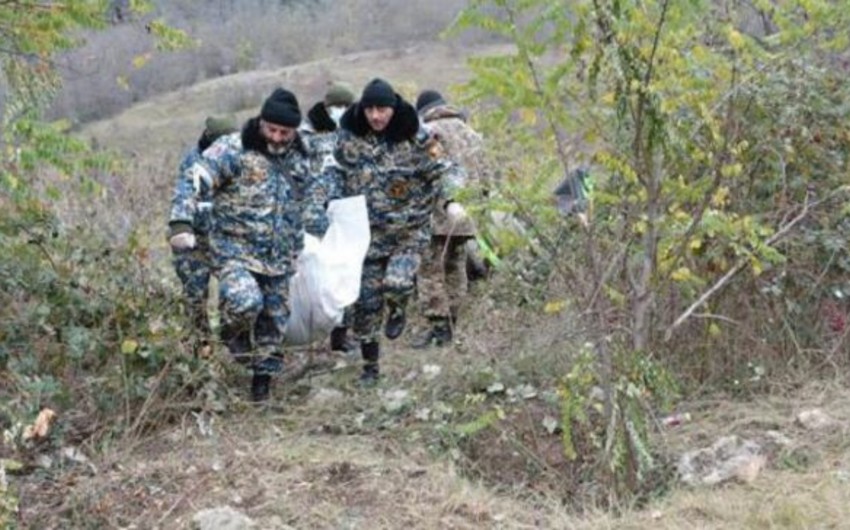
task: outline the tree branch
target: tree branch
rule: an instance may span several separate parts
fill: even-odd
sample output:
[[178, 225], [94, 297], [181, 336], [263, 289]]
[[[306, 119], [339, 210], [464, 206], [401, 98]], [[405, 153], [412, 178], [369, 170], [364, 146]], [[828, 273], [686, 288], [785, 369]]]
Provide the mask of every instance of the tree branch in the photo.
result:
[[[680, 315], [666, 331], [664, 338], [665, 342], [670, 340], [674, 331], [692, 315], [701, 306], [710, 298], [721, 289], [739, 272], [747, 265], [747, 259], [742, 258], [710, 288], [706, 291], [685, 311]], [[803, 207], [799, 214], [785, 224], [772, 236], [765, 241], [766, 246], [772, 246], [786, 236], [791, 230], [795, 226], [805, 218], [811, 208], [823, 202], [823, 200], [809, 204], [809, 195], [807, 194]]]

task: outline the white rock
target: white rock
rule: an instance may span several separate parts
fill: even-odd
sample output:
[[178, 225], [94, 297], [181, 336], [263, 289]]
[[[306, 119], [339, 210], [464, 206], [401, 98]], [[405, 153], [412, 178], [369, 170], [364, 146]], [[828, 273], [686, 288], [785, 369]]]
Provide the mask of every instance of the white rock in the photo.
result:
[[409, 391], [402, 389], [394, 389], [381, 393], [382, 406], [388, 413], [395, 413], [399, 412], [408, 406], [412, 402]]
[[438, 376], [441, 372], [441, 366], [434, 364], [427, 364], [422, 367], [423, 374], [427, 380], [432, 380]]
[[486, 390], [488, 394], [494, 394], [501, 393], [505, 392], [505, 387], [503, 383], [497, 381], [489, 385]]
[[549, 434], [554, 434], [557, 429], [559, 424], [558, 420], [550, 416], [546, 416], [542, 421], [542, 424]]
[[193, 530], [253, 530], [257, 528], [256, 523], [251, 519], [242, 513], [233, 509], [229, 506], [225, 506], [204, 510], [198, 512], [193, 516], [192, 523]]
[[767, 459], [762, 455], [762, 449], [759, 444], [751, 440], [742, 440], [734, 435], [721, 438], [710, 447], [688, 452], [682, 455], [677, 465], [677, 469], [680, 479], [685, 483], [691, 485], [704, 485], [711, 486], [734, 480], [746, 483], [752, 482], [764, 467]]
[[87, 467], [93, 475], [97, 473], [97, 469], [90, 459], [77, 448], [67, 446], [60, 449], [59, 454], [61, 458], [64, 462], [81, 465]]
[[[42, 454], [35, 459], [35, 463], [39, 468], [47, 469], [51, 468], [53, 464], [53, 460], [48, 455]], [[4, 466], [0, 465], [0, 470], [4, 470]]]
[[538, 393], [535, 387], [529, 384], [525, 384], [517, 387], [517, 392], [522, 398], [527, 400], [536, 398]]
[[344, 398], [344, 394], [340, 390], [328, 388], [317, 388], [312, 392], [312, 396], [310, 397], [310, 401], [321, 404], [342, 400]]
[[836, 426], [836, 422], [829, 416], [819, 408], [818, 408], [801, 411], [796, 417], [797, 424], [809, 430], [821, 430], [831, 428]]

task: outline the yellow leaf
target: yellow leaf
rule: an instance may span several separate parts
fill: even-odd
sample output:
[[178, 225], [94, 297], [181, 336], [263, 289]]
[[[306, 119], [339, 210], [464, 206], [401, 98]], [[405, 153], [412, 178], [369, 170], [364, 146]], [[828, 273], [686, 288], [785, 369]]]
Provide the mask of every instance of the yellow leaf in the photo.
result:
[[18, 189], [20, 183], [19, 179], [12, 174], [8, 173], [4, 175], [7, 185], [13, 191]]
[[22, 462], [16, 460], [10, 459], [0, 459], [0, 467], [10, 472], [14, 472], [23, 469], [24, 465]]
[[137, 341], [131, 339], [127, 339], [122, 342], [121, 347], [121, 352], [126, 355], [130, 355], [134, 353], [138, 350], [139, 345]]
[[675, 281], [679, 281], [681, 282], [686, 281], [692, 278], [692, 274], [688, 267], [681, 267], [676, 270], [671, 274], [671, 278]]
[[721, 334], [721, 330], [719, 326], [715, 323], [711, 323], [708, 328], [708, 332], [710, 336], [715, 337]]
[[718, 188], [712, 197], [711, 202], [712, 206], [719, 208], [727, 204], [730, 191], [728, 187], [724, 186]]
[[702, 246], [702, 242], [700, 238], [696, 238], [691, 240], [689, 244], [689, 248], [693, 251], [699, 250]]
[[551, 301], [546, 303], [543, 310], [545, 314], [553, 314], [561, 312], [565, 308], [566, 304], [566, 300], [559, 300], [555, 301]]
[[751, 267], [755, 276], [759, 276], [763, 271], [763, 266], [761, 262], [761, 261], [756, 258], [753, 258], [749, 261], [751, 261]]
[[124, 76], [118, 76], [116, 79], [116, 83], [117, 83], [119, 87], [125, 90], [130, 90], [130, 87], [128, 79]]
[[728, 37], [730, 43], [734, 49], [739, 50], [743, 48], [746, 43], [745, 39], [741, 33], [734, 28], [730, 28]]
[[536, 112], [533, 108], [529, 108], [525, 107], [525, 108], [520, 109], [520, 117], [523, 122], [528, 125], [532, 126], [536, 124], [537, 120], [537, 116]]

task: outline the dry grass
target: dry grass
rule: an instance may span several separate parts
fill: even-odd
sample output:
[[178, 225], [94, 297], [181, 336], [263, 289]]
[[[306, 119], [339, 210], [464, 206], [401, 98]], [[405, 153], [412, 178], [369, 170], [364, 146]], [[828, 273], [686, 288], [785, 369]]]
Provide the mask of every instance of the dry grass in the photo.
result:
[[[61, 528], [70, 519], [79, 524], [101, 524], [107, 527], [134, 525], [141, 528], [189, 528], [191, 516], [200, 509], [229, 504], [256, 519], [261, 528], [282, 528], [285, 523], [300, 528], [475, 528], [497, 523], [513, 527], [534, 527], [536, 518], [545, 517], [544, 511], [530, 510], [513, 499], [497, 496], [459, 477], [449, 464], [435, 462], [414, 448], [404, 448], [392, 441], [371, 436], [310, 435], [288, 425], [293, 417], [270, 414], [257, 416], [249, 415], [229, 419], [227, 425], [216, 428], [213, 437], [199, 437], [193, 427], [167, 432], [129, 454], [112, 455], [111, 459], [121, 463], [95, 477], [80, 478], [73, 488], [64, 508], [53, 520], [38, 519], [40, 528]], [[29, 519], [33, 504], [24, 510], [24, 522]]]
[[[795, 447], [806, 446], [813, 456], [812, 466], [793, 470], [777, 459], [753, 484], [704, 489], [680, 489], [640, 510], [627, 509], [619, 516], [593, 511], [579, 515], [564, 508], [556, 499], [505, 486], [499, 492], [461, 476], [446, 455], [436, 456], [416, 441], [417, 423], [406, 413], [394, 417], [382, 411], [376, 391], [349, 390], [344, 383], [355, 375], [344, 371], [314, 378], [310, 386], [328, 388], [335, 384], [343, 393], [339, 399], [321, 402], [298, 394], [283, 398], [284, 412], [250, 410], [217, 417], [203, 436], [195, 415], [187, 415], [183, 425], [169, 429], [132, 448], [107, 451], [96, 462], [99, 472], [91, 477], [74, 469], [50, 482], [32, 480], [23, 493], [23, 524], [41, 528], [92, 527], [189, 528], [192, 515], [202, 509], [228, 504], [254, 518], [261, 528], [482, 528], [668, 529], [695, 528], [841, 528], [850, 514], [850, 467], [846, 427], [820, 434], [803, 432], [792, 425], [793, 412], [808, 406], [822, 406], [845, 426], [850, 415], [850, 393], [842, 386], [812, 386], [793, 395], [749, 403], [718, 400], [696, 409], [696, 421], [670, 433], [671, 445], [693, 448], [729, 432], [744, 434], [756, 424], [768, 423], [792, 438]], [[388, 359], [389, 387], [405, 387], [426, 404], [426, 382], [403, 380], [412, 352], [396, 351], [395, 359]], [[359, 416], [359, 432], [330, 429], [326, 426]], [[466, 358], [444, 368], [456, 371]]]

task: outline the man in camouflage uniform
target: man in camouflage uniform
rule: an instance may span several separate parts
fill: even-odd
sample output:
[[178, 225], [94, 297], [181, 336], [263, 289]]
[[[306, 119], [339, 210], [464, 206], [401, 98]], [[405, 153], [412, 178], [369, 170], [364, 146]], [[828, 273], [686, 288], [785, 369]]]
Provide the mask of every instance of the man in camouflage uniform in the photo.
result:
[[211, 274], [211, 259], [209, 251], [210, 209], [209, 196], [197, 201], [198, 209], [191, 215], [181, 210], [194, 193], [190, 182], [179, 177], [201, 157], [201, 153], [222, 135], [229, 134], [237, 129], [234, 117], [210, 117], [206, 118], [205, 128], [197, 143], [184, 157], [179, 167], [177, 184], [173, 193], [170, 220], [175, 221], [192, 217], [191, 225], [196, 237], [196, 246], [190, 249], [173, 251], [172, 263], [181, 282], [193, 333], [197, 341], [193, 346], [197, 348], [208, 343], [211, 334], [207, 311], [208, 291]]
[[314, 104], [310, 109], [299, 131], [310, 144], [312, 149], [323, 165], [333, 163], [333, 153], [336, 145], [337, 131], [342, 116], [347, 109], [353, 104], [355, 97], [354, 93], [345, 85], [341, 83], [335, 83], [329, 87], [323, 99]]
[[386, 303], [388, 314], [384, 333], [391, 341], [402, 334], [405, 324], [405, 306], [414, 289], [414, 281], [421, 257], [430, 239], [430, 215], [436, 201], [443, 206], [448, 204], [442, 179], [458, 178], [454, 173], [456, 169], [442, 155], [440, 147], [420, 128], [415, 109], [398, 95], [388, 82], [375, 78], [364, 89], [360, 100], [343, 115], [335, 157], [344, 194], [348, 196], [362, 194], [366, 197], [371, 233], [371, 241], [363, 266], [360, 296], [353, 308], [353, 328], [361, 344], [361, 352], [364, 362], [361, 384], [374, 384], [379, 376], [379, 338]]
[[[343, 114], [354, 102], [354, 93], [344, 84], [336, 83], [329, 88], [322, 101], [317, 102], [307, 113], [307, 119], [301, 127], [301, 131], [321, 165], [321, 172], [307, 184], [305, 192], [305, 231], [318, 237], [322, 237], [329, 225], [325, 212], [328, 201], [333, 197], [340, 195], [339, 183], [335, 182], [335, 173], [325, 171], [326, 167], [335, 165], [333, 154], [336, 147], [338, 126]], [[349, 352], [357, 348], [357, 343], [348, 337], [348, 329], [351, 324], [351, 311], [346, 310], [341, 326], [332, 329], [330, 336], [330, 346], [332, 351]]]
[[[294, 257], [304, 247], [299, 184], [310, 180], [312, 175], [310, 154], [297, 131], [301, 118], [297, 100], [291, 92], [278, 87], [264, 103], [259, 116], [248, 120], [241, 131], [218, 139], [184, 175], [200, 196], [212, 193], [212, 227], [210, 238], [214, 269], [219, 280], [219, 294], [222, 319], [221, 336], [230, 351], [239, 360], [250, 362], [253, 370], [252, 397], [257, 401], [268, 399], [271, 375], [283, 369], [281, 349], [284, 329], [288, 316], [288, 281], [293, 272]], [[176, 249], [194, 248], [196, 240], [189, 215], [172, 221], [171, 246]], [[195, 200], [189, 200], [185, 208], [188, 213], [198, 208]]]
[[[475, 226], [459, 204], [452, 204], [450, 217], [443, 208], [435, 207], [432, 219], [433, 230], [428, 251], [423, 256], [422, 265], [417, 279], [418, 295], [430, 324], [425, 333], [413, 341], [413, 348], [422, 348], [432, 345], [441, 346], [451, 343], [453, 325], [456, 320], [460, 303], [467, 292], [467, 242], [475, 236]], [[445, 150], [446, 156], [464, 168], [467, 178], [458, 185], [476, 190], [486, 189], [491, 180], [486, 162], [482, 137], [467, 124], [465, 115], [458, 109], [448, 104], [437, 90], [425, 90], [417, 97], [416, 108], [421, 119], [431, 133], [437, 137]]]

